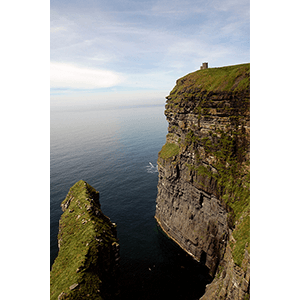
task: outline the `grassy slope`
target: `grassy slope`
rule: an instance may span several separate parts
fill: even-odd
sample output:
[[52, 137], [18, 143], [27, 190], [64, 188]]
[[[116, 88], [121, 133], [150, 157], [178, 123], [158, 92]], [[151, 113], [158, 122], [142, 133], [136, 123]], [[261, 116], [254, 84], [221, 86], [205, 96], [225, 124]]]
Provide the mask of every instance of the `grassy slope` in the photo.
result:
[[187, 87], [192, 86], [199, 88], [203, 91], [226, 92], [230, 92], [228, 91], [236, 92], [250, 88], [250, 64], [240, 64], [242, 65], [237, 65], [218, 68], [210, 68], [203, 70], [199, 70], [189, 74], [183, 77], [178, 80], [181, 84], [174, 87], [173, 91], [171, 91], [170, 95], [175, 92], [177, 93], [181, 91]]
[[[62, 204], [66, 203], [70, 199], [72, 199], [68, 208], [62, 215], [60, 221], [60, 232], [58, 238], [62, 238], [61, 246], [57, 257], [52, 267], [50, 279], [51, 298], [56, 300], [59, 294], [63, 291], [69, 295], [68, 299], [72, 299], [72, 293], [76, 299], [75, 291], [70, 291], [69, 287], [75, 283], [81, 284], [82, 293], [87, 294], [93, 294], [98, 288], [102, 281], [96, 275], [95, 277], [92, 270], [96, 262], [95, 260], [98, 254], [97, 245], [95, 238], [100, 235], [103, 241], [102, 245], [107, 245], [117, 241], [115, 238], [107, 234], [103, 234], [104, 230], [109, 231], [111, 224], [108, 218], [103, 215], [100, 219], [93, 215], [86, 209], [90, 203], [87, 199], [91, 198], [90, 193], [99, 193], [92, 187], [80, 179], [70, 190]], [[88, 221], [84, 224], [81, 222]]]

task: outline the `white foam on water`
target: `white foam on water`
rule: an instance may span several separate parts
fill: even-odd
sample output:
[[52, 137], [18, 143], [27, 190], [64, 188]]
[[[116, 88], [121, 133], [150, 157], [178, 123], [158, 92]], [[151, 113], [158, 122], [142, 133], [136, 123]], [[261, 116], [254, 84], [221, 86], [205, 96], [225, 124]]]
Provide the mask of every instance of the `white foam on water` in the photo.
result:
[[158, 172], [158, 165], [154, 166], [150, 161], [148, 166], [146, 166], [146, 169], [147, 173], [154, 173]]

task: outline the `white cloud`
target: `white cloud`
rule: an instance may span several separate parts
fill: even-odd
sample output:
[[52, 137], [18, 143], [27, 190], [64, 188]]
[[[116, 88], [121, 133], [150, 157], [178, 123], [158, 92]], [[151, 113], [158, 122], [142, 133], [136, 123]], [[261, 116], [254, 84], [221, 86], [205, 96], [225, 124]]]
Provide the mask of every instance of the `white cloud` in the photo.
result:
[[114, 86], [118, 84], [123, 81], [123, 77], [119, 74], [115, 72], [107, 70], [96, 69], [81, 67], [71, 64], [52, 62], [50, 64], [50, 84], [51, 88], [61, 88], [84, 89], [90, 89], [105, 88]]

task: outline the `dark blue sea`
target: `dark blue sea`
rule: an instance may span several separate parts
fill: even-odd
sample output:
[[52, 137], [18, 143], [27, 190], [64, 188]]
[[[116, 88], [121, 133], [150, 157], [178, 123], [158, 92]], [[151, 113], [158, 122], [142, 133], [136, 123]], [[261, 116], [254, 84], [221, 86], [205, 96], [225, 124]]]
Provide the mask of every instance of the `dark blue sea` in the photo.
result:
[[128, 107], [111, 109], [89, 108], [80, 109], [65, 108], [51, 109], [51, 172], [50, 237], [51, 251], [50, 264], [52, 265], [58, 253], [57, 240], [59, 219], [62, 213], [60, 205], [62, 201], [66, 196], [70, 187], [82, 178], [100, 192], [100, 198], [101, 208], [104, 214], [110, 217], [111, 221], [116, 223], [121, 253], [121, 275], [120, 282], [122, 299], [184, 299], [191, 300], [198, 299], [203, 295], [207, 279], [206, 269], [191, 258], [172, 241], [161, 232], [154, 219], [158, 181], [157, 162], [158, 153], [165, 142], [168, 125], [164, 115], [164, 106], [150, 106], [146, 107]]

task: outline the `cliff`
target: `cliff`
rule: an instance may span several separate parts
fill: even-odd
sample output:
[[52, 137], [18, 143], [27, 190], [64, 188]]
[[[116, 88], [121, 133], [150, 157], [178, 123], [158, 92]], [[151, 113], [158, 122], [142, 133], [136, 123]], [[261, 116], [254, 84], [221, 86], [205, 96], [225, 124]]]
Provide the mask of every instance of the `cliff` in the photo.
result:
[[118, 241], [116, 235], [116, 225], [107, 217], [101, 212], [99, 200], [99, 192], [82, 180], [81, 180], [71, 187], [65, 199], [61, 205], [63, 213], [60, 219], [59, 226], [58, 240], [59, 252], [52, 267], [50, 275], [50, 289], [51, 299], [113, 299], [118, 292], [119, 248]]
[[159, 153], [158, 162], [159, 177], [158, 190], [155, 218], [165, 233], [183, 248], [187, 252], [202, 264], [206, 265], [214, 279], [201, 299], [243, 299], [249, 297], [250, 273], [250, 193], [249, 189], [250, 181], [250, 64], [246, 64], [200, 70], [187, 75], [177, 81], [176, 85], [167, 98], [165, 113], [169, 126], [165, 144]]

